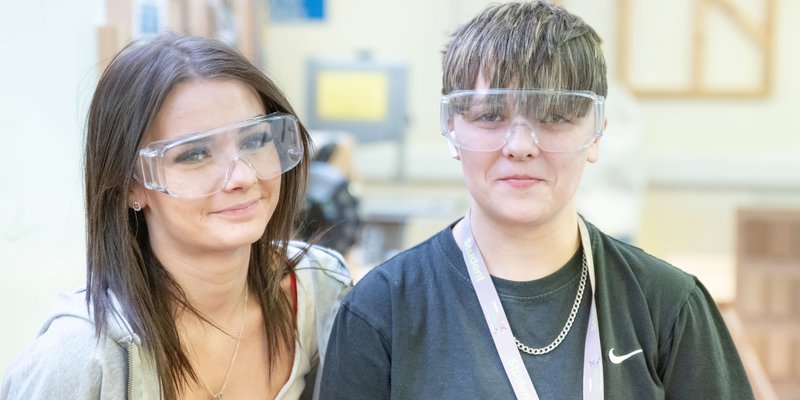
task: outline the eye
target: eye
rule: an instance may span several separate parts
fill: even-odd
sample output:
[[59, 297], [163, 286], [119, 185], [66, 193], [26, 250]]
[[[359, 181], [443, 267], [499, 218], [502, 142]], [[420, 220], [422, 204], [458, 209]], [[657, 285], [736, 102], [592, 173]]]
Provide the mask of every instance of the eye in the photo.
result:
[[488, 112], [479, 116], [479, 120], [486, 122], [498, 122], [501, 120], [501, 116], [499, 114], [495, 113]]
[[267, 132], [256, 132], [245, 137], [240, 143], [239, 148], [243, 150], [253, 149], [257, 149], [263, 147], [272, 140], [271, 135]]
[[468, 120], [472, 122], [486, 127], [491, 126], [495, 126], [506, 120], [506, 115], [505, 110], [497, 107], [475, 107], [471, 111], [467, 116]]
[[569, 123], [571, 122], [569, 119], [561, 115], [557, 114], [552, 114], [542, 117], [544, 118], [540, 118], [539, 122], [545, 124], [552, 124], [557, 125]]
[[186, 150], [181, 152], [174, 158], [174, 162], [177, 163], [187, 164], [198, 163], [210, 157], [211, 157], [211, 151], [206, 147], [197, 146]]

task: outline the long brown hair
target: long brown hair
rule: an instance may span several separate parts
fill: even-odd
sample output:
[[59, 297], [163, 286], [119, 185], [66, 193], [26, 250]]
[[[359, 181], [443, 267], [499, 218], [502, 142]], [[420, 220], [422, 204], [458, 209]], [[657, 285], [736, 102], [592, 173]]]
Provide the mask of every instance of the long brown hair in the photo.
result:
[[[179, 83], [197, 79], [234, 78], [249, 85], [258, 93], [267, 113], [278, 111], [295, 114], [281, 90], [255, 66], [230, 46], [212, 39], [171, 34], [131, 43], [114, 58], [100, 78], [89, 109], [85, 149], [85, 190], [87, 241], [87, 302], [92, 309], [98, 336], [108, 329], [110, 318], [124, 317], [154, 362], [165, 398], [175, 398], [190, 380], [197, 380], [175, 326], [175, 311], [181, 309], [196, 313], [173, 278], [163, 267], [153, 253], [144, 216], [129, 209], [129, 193], [134, 182], [132, 173], [137, 152], [164, 100]], [[264, 317], [269, 354], [279, 354], [289, 348], [295, 339], [291, 308], [279, 282], [296, 263], [299, 257], [288, 259], [286, 247], [303, 201], [307, 180], [310, 141], [307, 130], [301, 124], [300, 128], [304, 147], [304, 158], [295, 168], [283, 174], [277, 207], [260, 239], [252, 244], [247, 280], [249, 288], [259, 297]], [[119, 304], [119, 310], [112, 305], [112, 292]]]

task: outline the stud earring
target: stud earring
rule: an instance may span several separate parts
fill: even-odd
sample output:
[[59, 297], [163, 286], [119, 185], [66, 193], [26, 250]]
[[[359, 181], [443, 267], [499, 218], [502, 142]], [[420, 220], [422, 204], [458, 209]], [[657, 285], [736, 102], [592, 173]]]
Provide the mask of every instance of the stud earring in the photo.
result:
[[137, 212], [141, 211], [142, 207], [140, 203], [138, 201], [134, 201], [132, 205], [133, 210], [136, 212]]

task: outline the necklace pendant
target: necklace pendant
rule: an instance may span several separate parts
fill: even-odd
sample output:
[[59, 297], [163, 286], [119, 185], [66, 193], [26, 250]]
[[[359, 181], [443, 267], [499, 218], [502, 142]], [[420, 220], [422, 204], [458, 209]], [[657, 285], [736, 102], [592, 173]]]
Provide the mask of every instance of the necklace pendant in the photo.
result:
[[213, 395], [211, 398], [211, 400], [222, 400], [222, 393], [218, 393], [220, 394]]

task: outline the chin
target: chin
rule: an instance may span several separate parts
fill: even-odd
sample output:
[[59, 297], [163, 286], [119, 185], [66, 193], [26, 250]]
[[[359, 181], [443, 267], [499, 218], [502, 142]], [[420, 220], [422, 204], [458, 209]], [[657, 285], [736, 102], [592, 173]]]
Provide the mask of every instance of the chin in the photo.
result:
[[497, 209], [498, 214], [502, 215], [503, 217], [521, 221], [525, 220], [538, 219], [544, 217], [548, 213], [547, 205], [540, 201], [528, 199], [518, 201], [508, 202]]
[[258, 224], [256, 227], [255, 223], [253, 226], [244, 226], [240, 225], [232, 228], [223, 230], [223, 229], [216, 230], [217, 234], [216, 244], [226, 247], [233, 247], [248, 246], [260, 239], [266, 228], [266, 224]]
[[219, 238], [212, 245], [216, 250], [211, 251], [223, 251], [225, 252], [239, 249], [248, 248], [261, 237], [254, 237], [256, 238], [248, 237], [237, 238], [229, 237]]
[[536, 224], [543, 221], [543, 216], [540, 214], [525, 213], [521, 213], [507, 218], [510, 225], [518, 224], [523, 225]]

